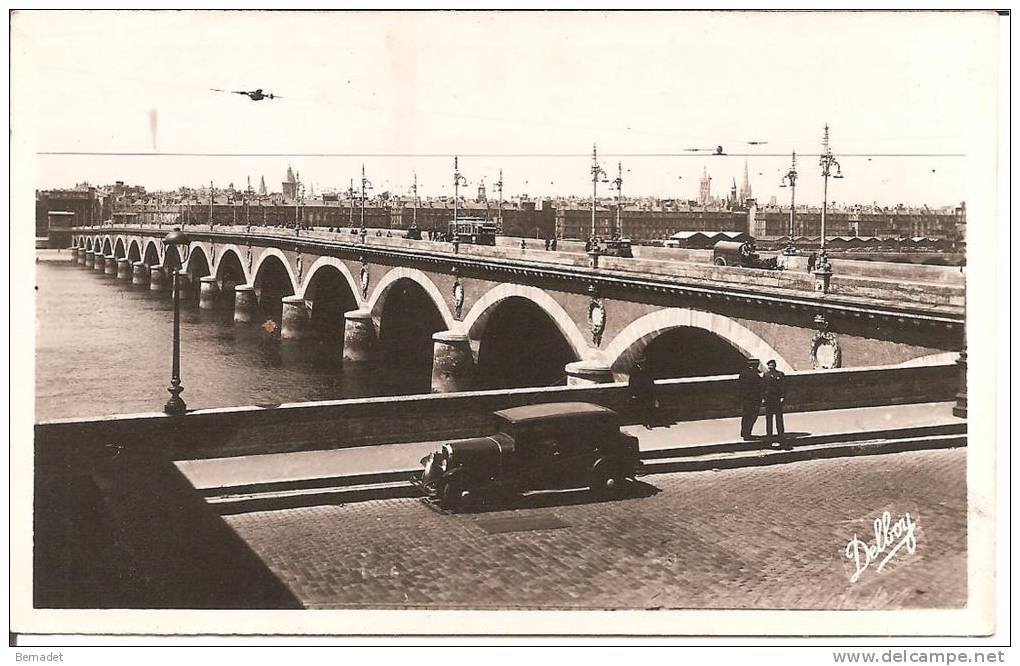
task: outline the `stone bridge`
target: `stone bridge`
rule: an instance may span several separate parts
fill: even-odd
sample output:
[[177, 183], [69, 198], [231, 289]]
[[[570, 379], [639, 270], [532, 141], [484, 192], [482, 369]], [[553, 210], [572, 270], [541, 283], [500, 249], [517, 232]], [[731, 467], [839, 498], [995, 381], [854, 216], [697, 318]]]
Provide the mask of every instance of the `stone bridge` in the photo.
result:
[[200, 309], [233, 308], [235, 321], [263, 324], [286, 340], [335, 339], [348, 363], [371, 360], [396, 343], [431, 352], [433, 392], [563, 383], [607, 382], [627, 376], [636, 358], [645, 357], [658, 377], [736, 373], [743, 358], [775, 359], [781, 370], [918, 364], [955, 359], [964, 342], [963, 287], [864, 277], [834, 277], [831, 288], [816, 290], [813, 276], [795, 271], [773, 272], [666, 261], [595, 257], [529, 248], [485, 247], [381, 237], [359, 237], [322, 231], [304, 232], [187, 227], [191, 244], [185, 258], [166, 253], [161, 241], [168, 227], [76, 228], [73, 250], [78, 263], [156, 291], [169, 289], [168, 271], [181, 270], [183, 299], [198, 299]]

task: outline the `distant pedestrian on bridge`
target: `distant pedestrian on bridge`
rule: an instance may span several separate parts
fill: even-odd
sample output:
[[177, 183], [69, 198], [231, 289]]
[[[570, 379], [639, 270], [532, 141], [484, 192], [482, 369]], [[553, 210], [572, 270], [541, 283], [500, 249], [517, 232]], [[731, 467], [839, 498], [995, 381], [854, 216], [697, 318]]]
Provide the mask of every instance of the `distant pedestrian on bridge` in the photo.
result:
[[655, 387], [654, 378], [649, 370], [646, 358], [642, 357], [635, 361], [629, 376], [629, 387], [631, 399], [635, 404], [636, 410], [645, 427], [650, 429], [653, 425], [657, 402], [655, 396]]
[[[785, 374], [777, 369], [776, 360], [769, 360], [767, 364], [767, 370], [762, 380], [762, 395], [764, 400], [766, 421], [767, 437], [773, 447], [778, 448], [782, 445], [785, 435], [783, 415], [783, 410], [785, 399]], [[777, 439], [773, 442], [773, 420], [776, 428]]]
[[762, 403], [762, 379], [759, 369], [760, 360], [752, 358], [747, 360], [739, 375], [738, 382], [738, 389], [742, 407], [741, 430], [741, 436], [743, 440], [748, 441], [753, 439], [753, 430], [760, 412]]

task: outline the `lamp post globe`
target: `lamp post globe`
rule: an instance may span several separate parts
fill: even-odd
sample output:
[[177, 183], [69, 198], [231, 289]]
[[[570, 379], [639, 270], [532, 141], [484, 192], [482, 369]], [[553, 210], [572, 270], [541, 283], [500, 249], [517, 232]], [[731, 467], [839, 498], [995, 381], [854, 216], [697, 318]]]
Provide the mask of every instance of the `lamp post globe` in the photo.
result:
[[172, 262], [164, 261], [164, 265], [171, 262], [172, 276], [172, 284], [174, 307], [172, 360], [172, 373], [170, 385], [167, 390], [172, 395], [164, 407], [164, 412], [170, 415], [178, 416], [186, 413], [186, 404], [180, 396], [184, 389], [181, 385], [180, 368], [180, 269], [187, 260], [190, 247], [190, 238], [180, 228], [176, 228], [163, 239], [164, 251], [164, 257], [174, 256]]

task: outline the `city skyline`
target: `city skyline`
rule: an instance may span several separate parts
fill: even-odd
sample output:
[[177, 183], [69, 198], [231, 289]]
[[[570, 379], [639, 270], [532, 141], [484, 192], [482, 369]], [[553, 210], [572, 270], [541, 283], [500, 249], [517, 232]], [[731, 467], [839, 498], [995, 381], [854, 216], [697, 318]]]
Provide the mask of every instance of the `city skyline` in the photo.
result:
[[[618, 159], [624, 161], [625, 194], [695, 199], [702, 168], [715, 172], [713, 191], [725, 194], [733, 177], [740, 182], [745, 154], [759, 199], [784, 198], [778, 184], [794, 149], [800, 154], [798, 197], [821, 202], [821, 178], [817, 160], [824, 123], [831, 125], [833, 146], [847, 177], [830, 190], [830, 200], [898, 204], [951, 203], [966, 199], [971, 136], [971, 90], [984, 83], [972, 67], [981, 47], [976, 31], [960, 30], [958, 23], [981, 17], [918, 13], [908, 15], [696, 14], [630, 15], [622, 14], [375, 13], [277, 15], [272, 28], [246, 13], [98, 14], [22, 16], [13, 25], [27, 46], [16, 54], [38, 77], [38, 89], [26, 99], [37, 152], [132, 153], [128, 155], [36, 155], [34, 167], [39, 188], [119, 180], [162, 188], [273, 175], [282, 161], [300, 162], [307, 183], [344, 190], [364, 162], [376, 189], [407, 192], [416, 171], [422, 188], [452, 194], [452, 157], [457, 154], [471, 184], [494, 181], [502, 167], [506, 193], [562, 196], [590, 191], [590, 147], [597, 142], [603, 168], [614, 178]], [[258, 87], [282, 96], [259, 102], [215, 91]], [[855, 58], [833, 58], [824, 69], [811, 60], [814, 52], [854, 52]], [[61, 90], [60, 105], [40, 90]], [[522, 38], [535, 43], [535, 49], [516, 48]], [[223, 30], [234, 49], [220, 48]], [[903, 39], [905, 20], [910, 22], [911, 39]], [[722, 145], [726, 156], [708, 154]]]
[[[510, 179], [504, 176], [504, 196], [505, 200], [525, 198], [574, 199], [590, 201], [591, 193], [582, 186], [573, 191], [562, 191], [541, 183], [533, 185], [525, 179], [520, 190], [511, 190]], [[649, 199], [698, 202], [700, 198], [699, 180], [678, 178], [678, 185], [672, 193], [627, 192], [631, 170], [627, 169], [624, 175], [624, 201]], [[93, 181], [85, 179], [48, 184], [39, 190], [68, 189], [82, 183], [97, 186], [107, 186], [120, 180], [128, 186], [143, 186], [147, 192], [174, 192], [183, 188], [199, 191], [208, 191], [209, 180], [155, 186], [118, 177], [108, 181]], [[789, 207], [789, 188], [777, 185], [769, 192], [768, 181], [761, 175], [749, 175], [749, 183], [752, 194], [759, 206], [768, 206], [774, 197], [776, 206]], [[865, 205], [919, 207], [957, 206], [962, 200], [943, 200], [934, 196], [926, 200], [904, 201], [857, 200], [830, 196], [829, 205]], [[369, 178], [374, 184], [366, 196], [371, 199], [386, 191], [393, 197], [413, 197], [414, 170], [406, 183]], [[742, 180], [735, 175], [717, 176], [706, 166], [711, 182], [709, 193], [714, 201], [724, 203], [729, 199], [734, 181], [739, 193], [743, 187]], [[336, 193], [345, 199], [352, 179], [340, 182], [331, 182], [316, 178], [301, 177], [300, 182], [308, 186], [305, 199], [312, 200], [311, 189], [319, 199], [323, 193]], [[461, 199], [474, 200], [479, 184], [484, 185], [489, 200], [495, 200], [498, 196], [495, 184], [499, 178], [499, 170], [492, 178], [471, 179], [460, 190]], [[422, 181], [418, 179], [418, 195], [423, 200], [453, 198], [453, 184]], [[231, 184], [237, 192], [245, 190], [249, 177], [254, 184], [268, 175], [258, 172], [219, 182], [212, 181], [216, 191], [226, 191]], [[610, 183], [600, 183], [599, 201], [616, 199], [616, 193]], [[270, 172], [267, 184], [268, 193], [281, 193], [285, 176], [275, 180]], [[822, 205], [821, 199], [813, 201], [798, 197], [797, 208]], [[357, 178], [353, 179], [356, 200], [360, 196], [360, 166]], [[804, 174], [802, 170], [797, 189], [803, 188]], [[253, 184], [252, 189], [257, 192], [259, 187]], [[614, 169], [610, 175], [617, 176]], [[585, 184], [590, 188], [590, 180]]]

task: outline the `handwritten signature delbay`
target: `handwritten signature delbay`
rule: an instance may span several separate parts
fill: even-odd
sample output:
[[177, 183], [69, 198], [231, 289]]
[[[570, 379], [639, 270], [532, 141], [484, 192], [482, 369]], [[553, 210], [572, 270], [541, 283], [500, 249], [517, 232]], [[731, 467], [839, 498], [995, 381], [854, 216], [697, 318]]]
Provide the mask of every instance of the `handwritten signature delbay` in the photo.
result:
[[853, 561], [855, 571], [850, 577], [850, 583], [856, 583], [873, 562], [878, 562], [876, 571], [882, 571], [886, 564], [905, 546], [909, 554], [915, 553], [917, 545], [916, 529], [917, 523], [908, 512], [893, 523], [890, 511], [884, 511], [881, 516], [873, 521], [874, 543], [869, 543], [859, 538], [856, 532], [843, 551], [846, 559]]

